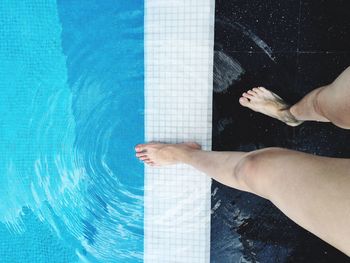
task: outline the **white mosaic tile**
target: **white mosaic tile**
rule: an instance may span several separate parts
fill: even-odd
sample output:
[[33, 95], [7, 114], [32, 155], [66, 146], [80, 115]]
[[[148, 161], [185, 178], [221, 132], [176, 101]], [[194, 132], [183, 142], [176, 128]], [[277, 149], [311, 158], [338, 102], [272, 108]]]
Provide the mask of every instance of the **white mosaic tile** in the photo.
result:
[[[180, 0], [176, 1], [162, 0], [146, 0], [145, 5], [145, 134], [146, 141], [158, 141], [172, 143], [192, 141], [199, 142], [204, 150], [211, 150], [212, 114], [213, 53], [214, 37], [214, 0]], [[204, 174], [185, 164], [179, 164], [166, 167], [145, 167], [145, 225], [144, 262], [149, 263], [207, 263], [210, 259], [210, 219], [211, 179]]]

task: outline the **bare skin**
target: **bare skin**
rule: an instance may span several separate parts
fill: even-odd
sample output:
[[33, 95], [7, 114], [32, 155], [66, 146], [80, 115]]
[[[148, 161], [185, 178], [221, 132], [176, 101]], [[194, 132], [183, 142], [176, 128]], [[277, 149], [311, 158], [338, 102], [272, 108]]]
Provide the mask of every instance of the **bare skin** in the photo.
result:
[[[229, 152], [203, 151], [198, 143], [167, 144], [153, 142], [145, 144], [140, 144], [135, 147], [136, 155], [140, 160], [151, 166], [159, 166], [185, 163], [201, 171], [222, 184], [244, 191], [250, 192], [268, 199], [290, 218], [298, 224], [340, 250], [350, 256], [350, 208], [350, 159], [346, 159], [322, 157], [279, 148], [270, 148], [249, 152]], [[277, 95], [261, 87], [247, 91], [240, 99], [241, 105], [280, 120], [291, 126], [299, 125], [304, 121], [315, 121], [330, 122], [344, 129], [350, 129], [350, 66], [332, 83], [326, 86], [315, 89], [294, 105], [290, 106]]]
[[135, 148], [136, 152], [136, 156], [142, 161], [151, 166], [159, 166], [170, 165], [175, 164], [179, 162], [177, 155], [181, 153], [181, 151], [178, 151], [183, 149], [188, 151], [192, 149], [201, 149], [201, 146], [199, 144], [190, 142], [191, 143], [176, 144], [176, 148], [174, 144], [163, 144], [152, 142], [146, 145], [138, 145], [139, 148]]
[[295, 126], [300, 125], [303, 121], [298, 120], [291, 114], [290, 110], [290, 106], [280, 97], [276, 94], [270, 91], [263, 87], [258, 87], [247, 91], [243, 93], [239, 101], [242, 106], [250, 108], [254, 111], [259, 112], [274, 118], [278, 119], [283, 122], [291, 126]]
[[242, 94], [242, 96], [239, 100], [240, 104], [253, 110], [277, 119], [291, 126], [295, 126], [299, 125], [305, 121], [332, 122], [336, 126], [346, 129], [350, 129], [350, 67], [347, 67], [331, 84], [314, 89], [294, 105], [290, 105], [284, 101], [281, 97], [263, 87], [254, 88]]
[[253, 193], [269, 200], [290, 218], [298, 224], [340, 250], [350, 257], [350, 227], [348, 223], [350, 219], [350, 169], [350, 161], [346, 159], [340, 159], [317, 156], [279, 148], [268, 148], [247, 153], [243, 152], [228, 152], [206, 151], [200, 150], [199, 145], [195, 143], [173, 144], [152, 143], [146, 144], [140, 144], [136, 146], [136, 156], [150, 166], [159, 166], [185, 163], [204, 173], [219, 182], [233, 188]]

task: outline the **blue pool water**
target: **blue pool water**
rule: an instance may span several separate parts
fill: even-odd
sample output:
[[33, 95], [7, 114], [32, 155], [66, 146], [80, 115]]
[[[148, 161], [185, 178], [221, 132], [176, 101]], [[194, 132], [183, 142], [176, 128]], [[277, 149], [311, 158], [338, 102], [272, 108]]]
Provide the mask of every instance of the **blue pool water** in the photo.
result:
[[1, 0], [0, 5], [0, 115], [0, 186], [0, 262], [143, 262], [143, 198], [144, 176], [143, 166], [134, 156], [134, 145], [144, 140], [144, 48], [143, 43], [144, 31], [144, 8], [142, 0], [78, 0], [72, 1], [56, 0]]

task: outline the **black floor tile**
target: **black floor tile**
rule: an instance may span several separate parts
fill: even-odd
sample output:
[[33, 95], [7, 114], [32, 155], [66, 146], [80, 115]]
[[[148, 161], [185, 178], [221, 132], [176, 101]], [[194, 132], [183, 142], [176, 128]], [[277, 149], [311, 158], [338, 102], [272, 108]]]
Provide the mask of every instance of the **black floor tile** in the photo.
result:
[[336, 53], [319, 52], [313, 53], [298, 53], [298, 75], [296, 85], [296, 91], [301, 97], [315, 88], [329, 84], [334, 81], [337, 76], [350, 65], [350, 45], [348, 52]]
[[[296, 75], [296, 54], [288, 53], [279, 53], [274, 62], [264, 53], [231, 52], [215, 51], [214, 58], [214, 63], [215, 67], [214, 72], [214, 93], [213, 138], [213, 150], [217, 147], [221, 150], [245, 149], [250, 150], [263, 147], [276, 146], [286, 147], [286, 139], [293, 129], [281, 122], [250, 110], [241, 106], [238, 101], [243, 92], [255, 86], [264, 86], [280, 94], [287, 99], [291, 99], [296, 97], [293, 93]], [[229, 81], [225, 74], [233, 75], [238, 77]], [[237, 67], [242, 74], [237, 76]], [[226, 64], [232, 64], [236, 66], [231, 68]], [[226, 80], [225, 85], [222, 80]], [[225, 63], [222, 61], [230, 61]]]
[[[290, 148], [323, 156], [340, 157], [350, 157], [350, 147], [343, 142], [350, 142], [350, 132], [347, 130], [341, 129], [330, 123], [307, 122], [294, 129], [294, 136], [289, 141], [289, 148]], [[329, 84], [335, 80], [342, 71], [350, 65], [350, 52], [348, 53], [321, 53], [299, 54], [298, 57], [298, 67], [296, 84], [294, 92], [300, 99], [306, 94], [316, 88]]]
[[[350, 46], [348, 40], [349, 33], [344, 31], [340, 21], [345, 23], [344, 28], [350, 28], [345, 17], [345, 11], [336, 11], [346, 5], [344, 1], [303, 1], [300, 15], [303, 24], [298, 24], [299, 13], [295, 15], [301, 3], [294, 1], [228, 1], [218, 0], [216, 6], [214, 69], [213, 133], [213, 150], [222, 151], [246, 151], [273, 146], [287, 148], [323, 156], [342, 157], [350, 157], [350, 148], [346, 142], [350, 142], [350, 132], [339, 128], [329, 123], [306, 122], [294, 128], [243, 107], [237, 102], [243, 91], [255, 86], [264, 86], [275, 92], [291, 104], [296, 102], [316, 87], [330, 83], [350, 64]], [[269, 202], [256, 196], [230, 188], [213, 181], [212, 188], [211, 253], [211, 262], [218, 263], [240, 262], [245, 260], [249, 262], [294, 262], [307, 263], [349, 262], [348, 257], [310, 233], [296, 225]], [[327, 27], [327, 18], [333, 24], [332, 28]], [[295, 34], [300, 26], [298, 42]], [[340, 18], [328, 17], [332, 15], [340, 14]], [[296, 49], [297, 41], [303, 49]], [[325, 38], [324, 43], [319, 43], [320, 38]], [[329, 5], [329, 14], [321, 13], [326, 11]], [[286, 13], [286, 21], [280, 18]], [[333, 52], [339, 49], [343, 52]]]
[[348, 51], [350, 46], [350, 0], [301, 0], [300, 35], [299, 51]]
[[244, 0], [234, 0], [230, 1], [224, 0], [216, 0], [215, 44], [222, 46], [225, 50], [236, 51], [259, 51], [262, 49], [267, 49], [273, 52], [296, 51], [297, 49], [299, 9], [299, 4], [295, 4], [295, 0], [286, 0], [282, 1], [276, 0], [268, 1], [252, 0], [248, 1]]
[[250, 262], [271, 263], [342, 263], [350, 262], [348, 257], [338, 251], [312, 234], [306, 231], [297, 225], [280, 212], [273, 204], [266, 200], [251, 194], [230, 188], [213, 181], [212, 188], [211, 249], [210, 263]]

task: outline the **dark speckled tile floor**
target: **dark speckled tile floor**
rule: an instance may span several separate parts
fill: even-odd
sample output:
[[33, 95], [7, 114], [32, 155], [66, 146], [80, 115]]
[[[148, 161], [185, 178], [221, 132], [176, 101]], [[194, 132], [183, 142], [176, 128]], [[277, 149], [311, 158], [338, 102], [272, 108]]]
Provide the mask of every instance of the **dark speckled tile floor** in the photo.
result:
[[[291, 103], [296, 102], [312, 89], [330, 82], [350, 64], [350, 0], [286, 0], [282, 1], [276, 0], [263, 1], [253, 0], [216, 0], [214, 70], [213, 131], [213, 151], [246, 151], [273, 146], [288, 148], [319, 155], [338, 157], [350, 157], [350, 131], [340, 129], [331, 124], [311, 122], [305, 123], [295, 128], [289, 127], [278, 121], [241, 107], [238, 100], [243, 91], [257, 85], [265, 86], [277, 93]], [[291, 221], [269, 202], [256, 196], [227, 187], [213, 181], [212, 188], [211, 249], [211, 263], [260, 262], [336, 263], [350, 262], [349, 258]]]

